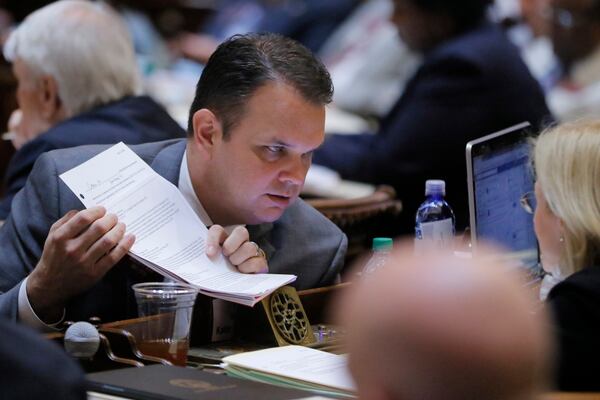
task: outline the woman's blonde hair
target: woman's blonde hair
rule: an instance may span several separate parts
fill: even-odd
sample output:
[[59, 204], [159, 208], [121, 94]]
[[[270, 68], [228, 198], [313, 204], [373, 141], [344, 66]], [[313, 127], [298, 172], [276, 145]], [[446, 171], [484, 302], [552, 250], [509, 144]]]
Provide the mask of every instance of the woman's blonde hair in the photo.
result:
[[553, 213], [562, 220], [564, 228], [565, 251], [562, 255], [561, 266], [566, 276], [599, 261], [600, 249], [600, 120], [594, 121], [587, 120], [561, 124], [551, 128], [542, 133], [535, 142], [534, 159], [538, 182], [549, 206]]

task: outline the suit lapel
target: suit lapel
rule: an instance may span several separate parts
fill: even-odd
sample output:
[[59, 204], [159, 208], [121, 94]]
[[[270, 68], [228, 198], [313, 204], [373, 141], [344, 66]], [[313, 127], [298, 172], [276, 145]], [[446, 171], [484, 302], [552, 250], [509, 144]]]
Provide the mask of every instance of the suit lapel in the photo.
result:
[[269, 234], [273, 228], [273, 223], [263, 223], [265, 224], [253, 225], [248, 225], [247, 227], [251, 240], [257, 243], [260, 247], [266, 254], [268, 261], [275, 254], [276, 250], [269, 240], [270, 235]]

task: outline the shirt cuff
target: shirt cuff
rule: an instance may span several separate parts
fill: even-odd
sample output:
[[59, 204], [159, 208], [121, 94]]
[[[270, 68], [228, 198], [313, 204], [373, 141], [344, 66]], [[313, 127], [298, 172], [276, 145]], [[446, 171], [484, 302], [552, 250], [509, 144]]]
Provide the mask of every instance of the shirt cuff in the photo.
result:
[[18, 300], [18, 317], [19, 321], [30, 327], [40, 331], [55, 331], [59, 330], [58, 326], [62, 323], [65, 317], [65, 309], [63, 309], [62, 317], [56, 322], [47, 324], [38, 317], [32, 307], [29, 301], [26, 288], [27, 284], [27, 277], [22, 282], [19, 289]]

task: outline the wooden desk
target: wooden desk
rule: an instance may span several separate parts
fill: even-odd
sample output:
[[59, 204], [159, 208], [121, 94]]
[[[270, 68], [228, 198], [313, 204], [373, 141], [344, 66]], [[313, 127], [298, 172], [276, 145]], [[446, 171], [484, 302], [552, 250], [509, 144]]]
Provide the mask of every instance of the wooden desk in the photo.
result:
[[600, 392], [586, 393], [562, 392], [552, 392], [541, 395], [536, 399], [540, 400], [600, 400]]
[[[101, 336], [101, 347], [92, 360], [82, 361], [82, 365], [86, 372], [92, 372], [134, 366], [139, 366], [150, 363], [164, 363], [163, 360], [141, 354], [135, 345], [135, 334], [148, 322], [156, 317], [143, 317], [100, 324], [99, 329]], [[241, 334], [239, 339], [235, 341], [214, 344], [207, 341], [194, 342], [194, 332], [192, 331], [190, 347], [197, 348], [236, 348], [238, 352], [273, 346], [277, 344], [267, 340], [249, 340], [249, 333], [253, 334], [255, 338], [263, 339], [273, 335], [262, 304], [258, 304], [253, 308], [242, 308], [250, 312], [246, 317], [251, 321], [247, 335]], [[328, 287], [311, 289], [298, 292], [307, 316], [312, 326], [317, 326], [328, 321], [328, 316], [326, 312], [332, 299], [342, 291], [350, 287], [350, 284], [341, 284]], [[207, 315], [195, 314], [194, 320], [199, 320], [200, 324], [196, 324], [197, 327], [212, 329], [206, 322]], [[64, 339], [63, 333], [54, 333], [45, 335], [49, 339], [55, 341], [61, 346]], [[326, 339], [322, 344], [331, 345], [332, 340]], [[210, 338], [209, 334], [202, 332], [201, 336]]]
[[299, 291], [298, 294], [302, 302], [303, 306], [312, 325], [332, 322], [328, 313], [332, 301], [344, 291], [348, 290], [351, 286], [350, 282], [326, 287], [303, 290]]
[[308, 203], [337, 225], [348, 236], [348, 248], [345, 259], [345, 266], [342, 275], [343, 279], [347, 269], [357, 257], [371, 249], [373, 237], [394, 237], [398, 235], [397, 222], [402, 210], [402, 204], [397, 198], [393, 188], [383, 185], [370, 195], [365, 197], [352, 199], [307, 199]]
[[[306, 290], [299, 293], [305, 303], [306, 310], [314, 310], [314, 307], [319, 307], [319, 301], [329, 302], [332, 298], [332, 296], [340, 292], [349, 288], [349, 284], [343, 284], [331, 287]], [[600, 400], [600, 392], [588, 393], [560, 392], [548, 392], [536, 397], [536, 400]], [[104, 328], [115, 328], [133, 326], [140, 323], [141, 319], [136, 318], [131, 320], [113, 322], [101, 325]], [[51, 334], [50, 336], [56, 340], [62, 341], [62, 334]], [[113, 397], [93, 397], [97, 399], [113, 399]], [[111, 368], [116, 368], [113, 364]], [[101, 368], [93, 370], [102, 370]], [[107, 363], [104, 367], [108, 365]]]

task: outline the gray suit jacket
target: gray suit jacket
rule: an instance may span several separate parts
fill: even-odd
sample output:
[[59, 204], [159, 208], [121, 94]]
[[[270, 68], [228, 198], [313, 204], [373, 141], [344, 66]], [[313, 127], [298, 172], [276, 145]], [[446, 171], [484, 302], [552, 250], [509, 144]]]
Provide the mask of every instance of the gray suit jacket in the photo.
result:
[[[0, 230], [0, 315], [13, 319], [17, 318], [18, 293], [21, 282], [34, 268], [41, 255], [44, 243], [52, 224], [71, 209], [83, 209], [83, 205], [58, 176], [62, 173], [80, 164], [109, 147], [105, 145], [93, 145], [53, 151], [46, 153], [39, 158], [24, 188], [15, 197], [10, 215]], [[335, 225], [301, 200], [297, 200], [275, 223], [247, 226], [252, 240], [258, 243], [267, 255], [271, 272], [296, 274], [298, 278], [294, 285], [299, 289], [331, 285], [341, 268], [347, 245], [347, 238]], [[106, 322], [136, 316], [135, 300], [130, 289], [132, 283], [160, 279], [147, 269], [131, 266], [131, 260], [124, 260], [111, 269], [102, 280], [89, 290], [72, 299], [67, 306], [67, 319], [82, 320], [96, 315]], [[130, 147], [157, 172], [175, 185], [178, 181], [180, 166], [186, 143], [186, 139], [179, 139], [132, 146]]]

